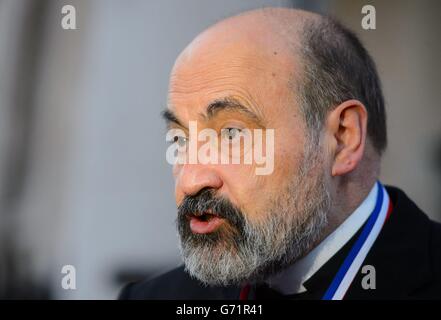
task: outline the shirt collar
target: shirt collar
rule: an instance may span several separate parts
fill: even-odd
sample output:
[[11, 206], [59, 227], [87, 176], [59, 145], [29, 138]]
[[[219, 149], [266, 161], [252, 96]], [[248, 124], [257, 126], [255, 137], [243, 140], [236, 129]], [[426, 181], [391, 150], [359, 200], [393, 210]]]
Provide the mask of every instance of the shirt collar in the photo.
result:
[[270, 277], [266, 281], [271, 288], [285, 294], [292, 294], [305, 292], [306, 288], [302, 285], [310, 278], [333, 256], [351, 239], [366, 221], [373, 210], [375, 206], [378, 185], [376, 182], [367, 196], [363, 201], [351, 215], [316, 247], [311, 251], [307, 255], [279, 273]]

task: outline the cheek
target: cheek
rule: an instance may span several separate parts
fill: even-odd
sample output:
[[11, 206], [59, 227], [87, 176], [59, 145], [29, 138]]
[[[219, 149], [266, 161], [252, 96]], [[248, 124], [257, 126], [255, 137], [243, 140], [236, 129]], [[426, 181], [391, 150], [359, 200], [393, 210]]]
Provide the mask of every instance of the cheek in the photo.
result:
[[252, 194], [256, 192], [254, 191], [262, 186], [261, 176], [255, 175], [255, 165], [250, 165], [238, 164], [236, 165], [232, 164], [222, 166], [222, 174], [224, 181], [224, 185], [225, 191], [229, 193], [238, 192], [242, 192]]
[[259, 176], [255, 174], [255, 167], [252, 165], [245, 165], [242, 164], [238, 165], [225, 165], [222, 169], [222, 174], [224, 183], [221, 191], [235, 204], [239, 205], [240, 209], [247, 213], [253, 212], [255, 206], [261, 196], [262, 192], [265, 188], [267, 176]]
[[289, 140], [281, 138], [288, 136], [295, 137], [298, 132], [282, 132], [278, 136], [276, 131], [274, 142], [274, 168], [273, 172], [267, 175], [256, 175], [256, 167], [261, 167], [261, 165], [226, 165], [221, 168], [224, 182], [223, 191], [233, 202], [240, 205], [241, 209], [249, 215], [251, 219], [257, 219], [264, 216], [264, 212], [268, 207], [269, 202], [280, 194], [284, 190], [286, 186], [298, 172], [298, 170], [303, 154], [303, 142], [302, 138]]
[[286, 146], [281, 146], [276, 150], [275, 155], [275, 160], [274, 179], [280, 181], [288, 180], [290, 176], [291, 177], [297, 174], [299, 167], [303, 154], [303, 150], [297, 146], [293, 145]]
[[283, 180], [286, 180], [296, 175], [298, 172], [299, 167], [304, 155], [304, 149], [305, 137], [300, 125], [291, 125], [288, 127], [283, 128], [275, 133], [275, 172], [278, 177]]

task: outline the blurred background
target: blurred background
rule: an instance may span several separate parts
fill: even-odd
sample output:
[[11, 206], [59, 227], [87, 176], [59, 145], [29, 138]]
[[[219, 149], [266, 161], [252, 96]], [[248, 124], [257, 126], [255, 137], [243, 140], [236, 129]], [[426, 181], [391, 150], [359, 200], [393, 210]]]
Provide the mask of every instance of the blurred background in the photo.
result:
[[[165, 160], [165, 130], [159, 114], [165, 106], [169, 72], [177, 55], [199, 32], [222, 18], [250, 9], [267, 6], [296, 7], [334, 15], [358, 34], [376, 61], [383, 84], [388, 112], [389, 146], [384, 158], [382, 177], [383, 182], [400, 186], [435, 220], [441, 221], [441, 66], [440, 19], [441, 1], [369, 1], [221, 0], [0, 0], [0, 298], [101, 299], [114, 299], [124, 282], [157, 275], [180, 264], [174, 225], [175, 210], [171, 169]], [[376, 7], [376, 30], [363, 30], [361, 9], [366, 3]], [[61, 8], [68, 3], [76, 8], [76, 30], [63, 30]], [[64, 290], [61, 286], [63, 264], [76, 267], [76, 290]]]

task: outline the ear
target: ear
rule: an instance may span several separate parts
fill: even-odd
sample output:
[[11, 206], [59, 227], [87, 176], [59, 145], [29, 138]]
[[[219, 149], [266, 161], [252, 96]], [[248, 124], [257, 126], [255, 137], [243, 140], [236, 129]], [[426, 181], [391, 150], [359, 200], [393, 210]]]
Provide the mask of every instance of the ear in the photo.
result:
[[339, 176], [350, 172], [356, 168], [363, 156], [367, 132], [367, 111], [364, 105], [359, 100], [348, 100], [338, 106], [329, 113], [326, 122], [326, 133], [329, 146], [333, 155], [332, 176]]

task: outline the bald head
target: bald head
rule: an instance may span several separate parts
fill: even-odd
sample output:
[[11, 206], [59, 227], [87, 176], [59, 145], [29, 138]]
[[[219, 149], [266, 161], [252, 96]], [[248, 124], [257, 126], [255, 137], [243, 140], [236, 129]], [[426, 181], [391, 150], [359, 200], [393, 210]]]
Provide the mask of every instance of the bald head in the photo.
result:
[[172, 81], [174, 76], [190, 71], [194, 76], [195, 70], [204, 69], [211, 69], [206, 65], [211, 65], [216, 68], [229, 67], [237, 68], [241, 66], [248, 69], [253, 67], [258, 73], [265, 69], [273, 76], [281, 77], [287, 86], [287, 81], [295, 74], [295, 70], [300, 70], [297, 55], [301, 41], [301, 32], [306, 21], [320, 20], [320, 16], [306, 11], [282, 8], [266, 8], [246, 12], [220, 21], [203, 32], [198, 36], [185, 48], [176, 61], [172, 74]]
[[199, 49], [203, 50], [206, 46], [210, 47], [215, 44], [219, 46], [237, 43], [243, 43], [243, 45], [251, 45], [262, 50], [271, 50], [275, 48], [286, 50], [297, 46], [301, 38], [301, 32], [306, 21], [315, 21], [321, 18], [319, 15], [305, 11], [285, 8], [265, 8], [246, 12], [226, 19], [219, 22], [210, 27], [194, 39], [181, 54], [181, 57], [190, 55]]

